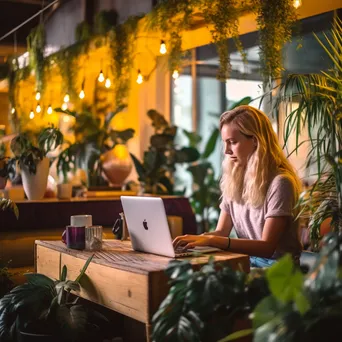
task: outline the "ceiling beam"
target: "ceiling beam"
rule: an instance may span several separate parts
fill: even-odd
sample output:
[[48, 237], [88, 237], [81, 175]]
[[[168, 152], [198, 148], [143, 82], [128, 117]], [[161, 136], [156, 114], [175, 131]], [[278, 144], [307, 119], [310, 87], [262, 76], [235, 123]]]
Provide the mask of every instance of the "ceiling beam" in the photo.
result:
[[0, 0], [0, 2], [6, 2], [22, 4], [27, 4], [31, 5], [42, 6], [43, 2], [43, 0]]

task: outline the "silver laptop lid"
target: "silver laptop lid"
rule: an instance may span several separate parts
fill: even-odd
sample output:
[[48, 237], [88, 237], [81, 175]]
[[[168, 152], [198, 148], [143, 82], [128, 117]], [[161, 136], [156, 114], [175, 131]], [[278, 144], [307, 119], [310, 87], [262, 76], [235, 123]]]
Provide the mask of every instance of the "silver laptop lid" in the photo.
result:
[[121, 200], [133, 249], [139, 251], [170, 257], [175, 257], [174, 249], [172, 244], [172, 240], [168, 224], [164, 205], [162, 199], [157, 197], [121, 196]]

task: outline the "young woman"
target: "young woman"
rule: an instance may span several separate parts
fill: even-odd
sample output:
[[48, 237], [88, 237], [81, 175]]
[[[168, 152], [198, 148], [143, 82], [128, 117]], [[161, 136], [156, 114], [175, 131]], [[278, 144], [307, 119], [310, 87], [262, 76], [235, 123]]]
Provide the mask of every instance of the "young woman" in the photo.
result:
[[[223, 165], [223, 175], [221, 181], [222, 200], [220, 217], [215, 231], [201, 235], [186, 235], [177, 237], [174, 241], [174, 247], [182, 247], [186, 249], [204, 245], [216, 247], [238, 253], [251, 255], [251, 266], [258, 267], [265, 267], [269, 266], [286, 253], [291, 253], [294, 259], [298, 263], [302, 247], [299, 236], [299, 221], [295, 220], [296, 212], [296, 205], [300, 191], [300, 182], [295, 172], [283, 153], [280, 146], [276, 135], [267, 116], [261, 111], [249, 106], [240, 106], [221, 115], [220, 122], [221, 136], [225, 147]], [[233, 226], [239, 238], [235, 239], [229, 237]]]

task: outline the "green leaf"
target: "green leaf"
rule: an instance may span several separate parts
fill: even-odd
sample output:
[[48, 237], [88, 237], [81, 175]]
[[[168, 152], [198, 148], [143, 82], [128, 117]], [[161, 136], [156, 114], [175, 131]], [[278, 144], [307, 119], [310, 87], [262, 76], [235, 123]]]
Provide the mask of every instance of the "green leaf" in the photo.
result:
[[54, 282], [48, 277], [43, 274], [37, 273], [25, 273], [24, 275], [26, 278], [29, 284], [31, 284], [35, 286], [42, 286], [49, 287], [54, 287]]
[[244, 105], [249, 105], [252, 100], [252, 98], [250, 97], [245, 97], [240, 100], [232, 104], [228, 110], [231, 110], [239, 106]]
[[304, 278], [302, 273], [294, 264], [291, 255], [284, 255], [278, 262], [274, 264], [267, 270], [266, 275], [271, 293], [278, 299], [284, 303], [286, 303], [294, 300], [299, 292], [303, 291]]
[[62, 269], [62, 271], [60, 277], [60, 281], [65, 281], [67, 276], [67, 267], [65, 264]]
[[175, 162], [178, 163], [188, 163], [196, 161], [199, 159], [200, 155], [197, 149], [196, 148], [188, 147], [184, 147], [175, 152]]
[[82, 277], [85, 273], [95, 254], [92, 254], [87, 260], [82, 269], [80, 273], [76, 279], [76, 280], [74, 281], [79, 283], [81, 281]]
[[253, 334], [253, 329], [245, 329], [233, 333], [224, 338], [219, 340], [218, 342], [226, 342], [233, 341], [240, 338], [248, 336]]
[[311, 308], [310, 302], [309, 301], [303, 292], [298, 292], [295, 297], [295, 303], [297, 308], [299, 312], [303, 315]]
[[202, 158], [207, 158], [214, 152], [216, 145], [220, 132], [218, 128], [215, 128], [212, 133], [205, 147], [205, 149], [201, 157]]
[[135, 157], [131, 152], [130, 155], [133, 161], [135, 168], [136, 171], [139, 177], [139, 180], [143, 181], [145, 179], [146, 175], [146, 171], [144, 167], [140, 161], [139, 161], [137, 157]]

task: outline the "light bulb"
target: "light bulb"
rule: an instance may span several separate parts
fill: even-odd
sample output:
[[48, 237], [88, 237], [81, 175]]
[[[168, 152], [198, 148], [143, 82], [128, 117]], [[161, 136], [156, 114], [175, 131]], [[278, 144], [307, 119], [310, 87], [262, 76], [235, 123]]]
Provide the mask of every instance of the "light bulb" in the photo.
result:
[[105, 87], [108, 88], [110, 88], [111, 84], [111, 82], [109, 78], [107, 78], [105, 83]]
[[32, 109], [29, 115], [29, 118], [32, 119], [33, 119], [35, 115], [33, 110]]
[[175, 80], [176, 79], [179, 77], [179, 73], [178, 70], [174, 70], [172, 76]]
[[38, 92], [40, 91], [36, 92], [35, 98], [38, 102], [40, 100], [41, 96], [40, 92]]
[[296, 9], [297, 9], [302, 5], [302, 1], [300, 0], [293, 0], [293, 5], [295, 8]]
[[104, 80], [105, 79], [103, 73], [101, 69], [99, 76], [98, 77], [98, 81], [102, 83]]
[[53, 111], [51, 105], [49, 105], [47, 110], [47, 114], [51, 115]]
[[80, 99], [84, 99], [85, 95], [85, 93], [83, 89], [82, 89], [79, 94], [79, 97]]
[[166, 54], [167, 50], [165, 42], [162, 40], [161, 39], [160, 49], [160, 53], [162, 54]]
[[68, 106], [66, 102], [63, 103], [61, 109], [62, 107], [62, 111], [63, 109], [64, 111], [68, 109]]
[[138, 70], [138, 74], [136, 82], [139, 84], [142, 84], [143, 82], [143, 77], [140, 71], [141, 70]]
[[12, 114], [16, 113], [15, 112], [15, 108], [12, 108], [11, 111]]
[[36, 111], [38, 113], [42, 112], [41, 111], [41, 107], [40, 104], [37, 104]]
[[67, 93], [64, 97], [64, 102], [67, 103], [69, 102], [70, 98], [69, 94]]
[[66, 124], [68, 121], [69, 123], [70, 119], [68, 115], [64, 115], [63, 120]]

